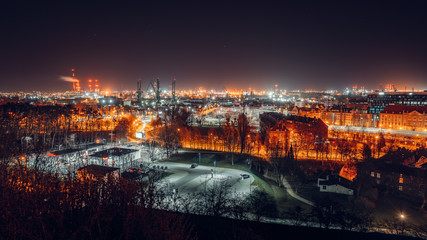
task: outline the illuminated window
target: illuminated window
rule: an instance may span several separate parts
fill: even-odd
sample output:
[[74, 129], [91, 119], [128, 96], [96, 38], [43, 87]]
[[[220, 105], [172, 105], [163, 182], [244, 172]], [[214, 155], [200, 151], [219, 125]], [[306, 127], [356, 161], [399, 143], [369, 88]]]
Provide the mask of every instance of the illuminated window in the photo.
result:
[[380, 173], [377, 173], [377, 178], [380, 179], [381, 177]]
[[371, 172], [371, 177], [375, 177], [375, 172]]
[[403, 187], [401, 186], [398, 187], [399, 191], [403, 191]]
[[399, 183], [403, 183], [403, 178], [401, 176], [399, 179]]

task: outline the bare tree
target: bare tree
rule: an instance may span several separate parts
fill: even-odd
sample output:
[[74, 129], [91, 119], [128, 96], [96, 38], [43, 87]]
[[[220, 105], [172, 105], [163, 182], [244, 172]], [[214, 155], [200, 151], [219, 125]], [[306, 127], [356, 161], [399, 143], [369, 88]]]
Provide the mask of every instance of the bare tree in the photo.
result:
[[242, 154], [246, 147], [246, 143], [250, 130], [249, 121], [245, 113], [241, 113], [238, 115], [237, 124], [237, 132], [239, 137], [240, 143], [240, 153]]
[[159, 159], [159, 150], [157, 145], [155, 141], [153, 140], [148, 140], [146, 144], [145, 144], [147, 151], [149, 160], [152, 162], [157, 161], [155, 160]]
[[238, 137], [236, 127], [235, 128], [236, 125], [234, 121], [231, 121], [229, 117], [227, 117], [226, 120], [225, 124], [223, 125], [224, 133], [224, 140], [226, 147], [227, 151], [231, 153], [232, 166], [233, 164], [234, 166], [234, 153], [237, 147], [238, 143]]
[[256, 221], [260, 221], [263, 217], [276, 217], [278, 212], [277, 211], [277, 207], [274, 198], [266, 193], [266, 192], [256, 189], [256, 190], [252, 192], [250, 196], [247, 199], [246, 205], [247, 211], [253, 214], [255, 218]]

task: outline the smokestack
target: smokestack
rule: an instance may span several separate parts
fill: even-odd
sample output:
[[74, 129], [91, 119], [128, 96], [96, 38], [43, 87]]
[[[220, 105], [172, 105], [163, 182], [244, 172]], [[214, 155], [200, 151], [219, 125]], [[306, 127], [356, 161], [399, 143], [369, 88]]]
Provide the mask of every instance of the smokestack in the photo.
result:
[[73, 87], [73, 91], [76, 91], [75, 74], [75, 70], [73, 69], [72, 68], [72, 73]]
[[99, 92], [99, 86], [98, 81], [99, 80], [95, 79], [95, 92]]
[[76, 80], [75, 84], [75, 88], [78, 93], [80, 90], [79, 80]]
[[89, 91], [92, 92], [92, 79], [89, 79], [88, 82]]

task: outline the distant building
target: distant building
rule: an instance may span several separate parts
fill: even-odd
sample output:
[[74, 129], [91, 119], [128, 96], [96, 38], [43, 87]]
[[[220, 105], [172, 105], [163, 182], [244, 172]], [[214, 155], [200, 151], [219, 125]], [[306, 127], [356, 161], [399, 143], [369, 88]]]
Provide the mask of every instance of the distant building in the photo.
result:
[[75, 105], [83, 102], [84, 100], [85, 102], [85, 98], [66, 98], [62, 99], [57, 99], [56, 102], [57, 104], [66, 105]]
[[387, 106], [393, 104], [398, 105], [421, 106], [427, 106], [427, 92], [377, 92], [379, 93], [368, 94], [368, 104], [370, 105], [369, 110], [368, 108], [369, 113], [378, 114], [384, 110]]
[[[315, 143], [316, 142], [325, 141], [328, 137], [328, 127], [321, 119], [315, 118], [306, 117], [290, 115], [286, 116], [282, 114], [274, 112], [267, 112], [260, 114], [260, 118], [261, 132], [266, 130], [264, 129], [269, 127], [270, 134], [273, 132], [278, 132], [279, 135], [282, 131], [282, 136], [284, 136], [284, 126], [290, 134], [290, 138], [294, 134], [304, 131], [304, 133], [307, 137], [311, 137]], [[273, 129], [276, 131], [270, 131]]]
[[123, 104], [123, 103], [122, 99], [117, 97], [109, 96], [110, 97], [99, 98], [98, 100], [98, 104], [104, 106], [119, 106]]
[[284, 121], [280, 121], [280, 122], [270, 129], [269, 135], [269, 139], [270, 143], [278, 143], [281, 148], [282, 149], [286, 152], [288, 151], [289, 147], [289, 139], [290, 141], [289, 134], [289, 130], [286, 128], [284, 123], [282, 122]]
[[286, 128], [290, 131], [292, 136], [292, 132], [296, 132], [302, 130], [304, 130], [306, 135], [312, 136], [317, 141], [322, 141], [327, 139], [328, 137], [328, 127], [322, 120], [318, 118], [314, 118], [297, 116], [287, 116], [284, 120], [284, 124]]
[[375, 127], [375, 121], [374, 123], [372, 114], [364, 113], [362, 113], [348, 109], [343, 109], [339, 111], [326, 111], [321, 113], [320, 115], [320, 119], [321, 119], [326, 123], [332, 125], [344, 126], [357, 127]]
[[304, 107], [302, 108], [294, 107], [291, 112], [291, 115], [294, 115], [320, 119], [329, 125], [347, 126], [356, 127], [375, 127], [375, 123], [372, 118], [372, 114], [368, 114], [363, 108], [354, 108], [339, 106], [335, 106], [326, 109], [324, 108], [310, 108]]
[[[79, 147], [71, 148], [65, 148], [65, 149], [48, 152], [47, 154], [50, 158], [55, 160], [58, 164], [68, 165], [72, 166], [77, 165], [78, 167], [82, 166], [87, 165], [87, 159], [88, 154], [99, 150], [103, 148], [105, 144], [99, 143], [91, 143]], [[71, 163], [75, 164], [71, 165]]]
[[136, 163], [136, 159], [141, 158], [138, 150], [123, 148], [111, 148], [101, 151], [97, 152], [89, 156], [89, 162], [92, 164], [102, 165], [121, 168], [120, 169], [123, 171], [130, 168], [135, 167]]
[[394, 105], [388, 105], [379, 115], [379, 123], [378, 127], [382, 128], [403, 130], [416, 131], [427, 131], [427, 106], [416, 106]]

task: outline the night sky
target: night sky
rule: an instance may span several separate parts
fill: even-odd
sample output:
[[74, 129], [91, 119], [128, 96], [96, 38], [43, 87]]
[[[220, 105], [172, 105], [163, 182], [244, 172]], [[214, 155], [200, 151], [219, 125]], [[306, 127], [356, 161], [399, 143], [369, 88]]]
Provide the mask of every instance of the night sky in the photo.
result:
[[88, 3], [80, 3], [76, 1], [58, 1], [54, 3], [26, 3], [22, 1], [0, 5], [0, 43], [0, 91], [31, 90], [63, 91], [71, 89], [71, 84], [60, 80], [59, 76], [70, 76], [72, 68], [76, 69], [77, 78], [85, 81], [89, 78], [98, 78], [103, 89], [116, 90], [136, 89], [136, 81], [141, 78], [146, 88], [151, 79], [159, 76], [162, 87], [168, 87], [171, 77], [176, 76], [178, 89], [189, 88], [224, 89], [270, 88], [277, 83], [281, 89], [340, 89], [355, 84], [369, 88], [378, 88], [381, 83], [393, 83], [399, 87], [427, 89], [427, 10], [422, 1], [243, 1], [239, 2], [203, 1], [185, 2], [141, 1], [137, 4], [103, 1]]

